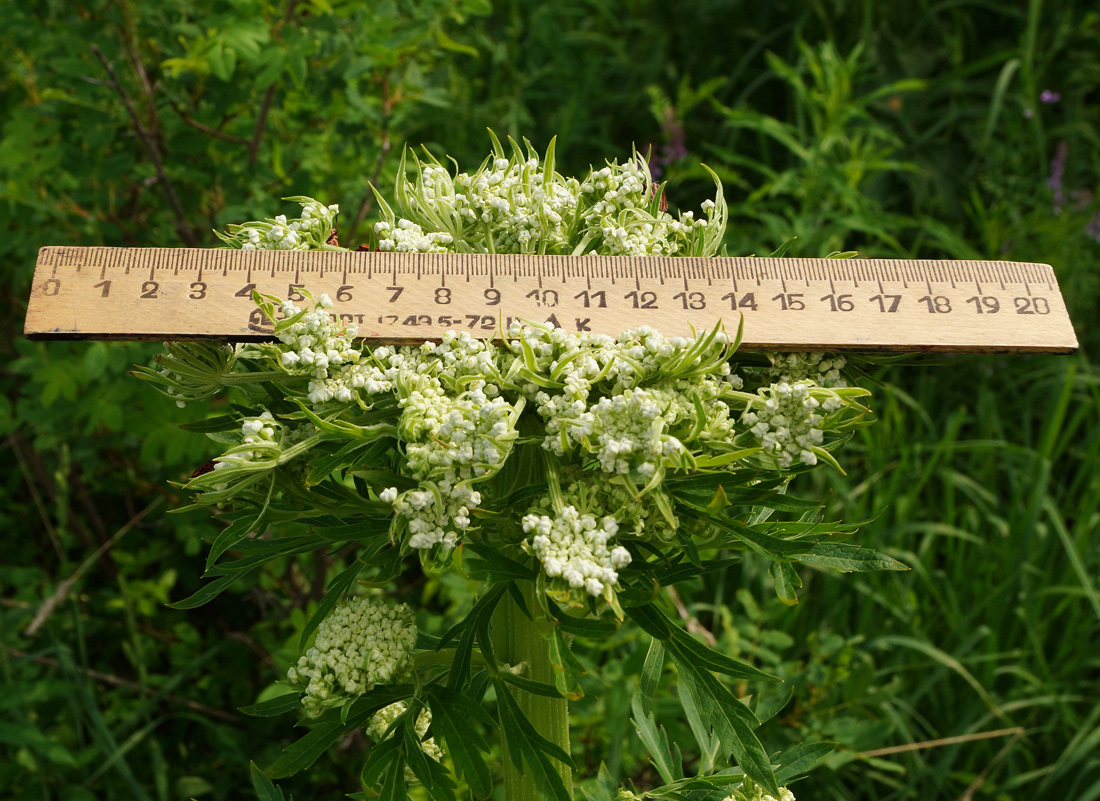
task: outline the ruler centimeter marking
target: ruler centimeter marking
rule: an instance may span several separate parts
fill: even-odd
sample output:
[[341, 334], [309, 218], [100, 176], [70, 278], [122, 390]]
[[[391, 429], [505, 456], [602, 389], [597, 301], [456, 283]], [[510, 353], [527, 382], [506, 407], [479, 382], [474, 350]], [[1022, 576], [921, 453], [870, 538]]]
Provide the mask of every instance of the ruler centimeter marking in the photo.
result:
[[272, 323], [254, 307], [251, 290], [300, 302], [302, 290], [333, 299], [332, 315], [358, 325], [359, 335], [386, 342], [419, 342], [455, 330], [486, 338], [495, 337], [515, 319], [547, 323], [568, 331], [610, 334], [647, 324], [667, 335], [685, 335], [723, 323], [731, 335], [743, 321], [743, 348], [750, 350], [812, 350], [1070, 353], [1078, 346], [1054, 272], [1049, 265], [992, 261], [865, 260], [486, 255], [352, 252], [44, 247], [39, 253], [24, 332], [31, 339], [202, 339], [241, 341], [271, 339]]

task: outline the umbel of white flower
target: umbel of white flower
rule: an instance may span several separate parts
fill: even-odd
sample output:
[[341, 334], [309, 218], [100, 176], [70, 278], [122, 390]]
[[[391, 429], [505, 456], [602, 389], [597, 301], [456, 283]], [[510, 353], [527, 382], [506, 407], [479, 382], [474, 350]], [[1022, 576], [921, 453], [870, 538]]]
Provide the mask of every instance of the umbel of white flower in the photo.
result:
[[617, 570], [630, 564], [631, 554], [622, 546], [607, 547], [609, 540], [617, 534], [619, 526], [616, 519], [609, 515], [598, 521], [590, 514], [580, 514], [574, 506], [566, 506], [555, 519], [545, 515], [527, 514], [522, 521], [523, 531], [533, 535], [524, 545], [539, 559], [547, 576], [552, 579], [561, 578], [573, 589], [582, 589], [592, 596], [600, 596], [610, 592], [618, 580]]
[[336, 606], [318, 627], [314, 644], [288, 671], [288, 681], [304, 687], [302, 701], [307, 716], [316, 717], [329, 708], [342, 705], [347, 701], [371, 690], [377, 685], [398, 682], [404, 677], [409, 656], [416, 644], [417, 632], [412, 610], [405, 604], [391, 605], [381, 600], [356, 596], [343, 604]]
[[841, 408], [844, 404], [834, 392], [813, 385], [810, 381], [804, 380], [790, 384], [783, 382], [761, 389], [758, 398], [742, 419], [758, 439], [763, 450], [773, 457], [780, 468], [788, 468], [797, 460], [806, 465], [816, 465], [818, 457], [814, 449], [822, 444], [824, 436], [821, 426], [823, 418], [817, 411], [819, 407], [827, 413]]
[[712, 256], [720, 249], [728, 211], [716, 176], [717, 197], [702, 204], [703, 217], [699, 219], [689, 210], [676, 217], [660, 209], [660, 189], [654, 184], [645, 158], [637, 154], [624, 163], [608, 162], [604, 167], [592, 168], [583, 180], [565, 177], [556, 172], [553, 141], [542, 158], [527, 141], [525, 149], [511, 139], [511, 155], [493, 135], [493, 151], [475, 172], [452, 174], [427, 152], [423, 161], [414, 154], [415, 179], [406, 179], [407, 152], [403, 157], [395, 193], [396, 211], [376, 192], [383, 219], [374, 226], [380, 250], [423, 253], [454, 252], [542, 254], [660, 255]]
[[786, 787], [779, 787], [779, 797], [771, 795], [750, 780], [746, 779], [742, 786], [735, 790], [722, 801], [795, 801], [795, 795]]

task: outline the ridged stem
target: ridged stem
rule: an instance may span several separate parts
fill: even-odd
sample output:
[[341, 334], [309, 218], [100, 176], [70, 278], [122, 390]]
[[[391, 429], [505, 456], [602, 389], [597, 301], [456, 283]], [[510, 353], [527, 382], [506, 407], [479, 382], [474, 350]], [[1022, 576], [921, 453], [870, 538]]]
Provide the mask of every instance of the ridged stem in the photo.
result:
[[[523, 676], [535, 681], [553, 685], [555, 681], [547, 642], [533, 620], [528, 618], [509, 594], [505, 594], [494, 613], [493, 626], [493, 642], [496, 660], [513, 665], [526, 664]], [[531, 694], [519, 689], [510, 689], [520, 709], [540, 735], [570, 754], [568, 700], [560, 698], [550, 698]], [[503, 773], [506, 801], [541, 801], [529, 769], [526, 775], [520, 772], [509, 758], [506, 741], [503, 750]], [[532, 582], [517, 582], [528, 609], [534, 613], [539, 607], [535, 599], [535, 588]], [[571, 797], [572, 793], [571, 768], [554, 760], [550, 761], [557, 769]]]

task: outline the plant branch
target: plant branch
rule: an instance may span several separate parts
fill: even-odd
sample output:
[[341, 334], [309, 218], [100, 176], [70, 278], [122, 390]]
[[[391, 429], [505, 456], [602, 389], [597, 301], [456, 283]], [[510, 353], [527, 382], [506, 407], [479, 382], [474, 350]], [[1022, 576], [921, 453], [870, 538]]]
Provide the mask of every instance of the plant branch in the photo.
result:
[[210, 136], [233, 144], [244, 145], [250, 144], [250, 139], [229, 134], [215, 128], [206, 125], [192, 118], [176, 103], [172, 103], [172, 108], [184, 123]]
[[[168, 702], [235, 725], [240, 725], [244, 722], [239, 716], [195, 701], [170, 694], [160, 696]], [[153, 687], [144, 687], [133, 681], [92, 669], [91, 668], [76, 668], [89, 678], [106, 684], [136, 691], [148, 695], [156, 695], [159, 691]], [[54, 668], [61, 667], [58, 661], [45, 656], [33, 656], [19, 649], [10, 648], [8, 654], [16, 658], [29, 658], [35, 663]]]
[[113, 65], [106, 57], [97, 45], [91, 44], [91, 50], [101, 62], [111, 79], [109, 84], [116, 92], [124, 104], [133, 126], [153, 163], [158, 179], [165, 193], [166, 198], [175, 216], [175, 228], [182, 241], [189, 247], [198, 247], [199, 243], [186, 223], [186, 217], [172, 184], [165, 170], [156, 136], [153, 130], [148, 129], [142, 124], [131, 99], [122, 84]]
[[[391, 95], [389, 82], [390, 70], [386, 69], [381, 79], [381, 85], [383, 104], [382, 108], [381, 133], [378, 156], [369, 182], [370, 186], [376, 186], [379, 180], [384, 163], [392, 146], [389, 133], [389, 129], [395, 98]], [[374, 193], [369, 187], [360, 206], [350, 233], [355, 236], [361, 224], [373, 209]]]
[[[254, 167], [257, 163], [260, 144], [264, 133], [269, 112], [274, 99], [276, 88], [276, 82], [272, 82], [265, 94], [250, 142], [248, 159], [250, 167]], [[282, 24], [288, 24], [293, 16], [298, 0], [290, 0]]]
[[164, 496], [156, 498], [139, 513], [135, 515], [112, 536], [83, 561], [69, 577], [59, 583], [52, 595], [44, 602], [25, 631], [26, 636], [33, 637], [50, 616], [54, 610], [67, 596], [73, 585], [82, 577], [85, 572], [158, 505], [164, 501]]

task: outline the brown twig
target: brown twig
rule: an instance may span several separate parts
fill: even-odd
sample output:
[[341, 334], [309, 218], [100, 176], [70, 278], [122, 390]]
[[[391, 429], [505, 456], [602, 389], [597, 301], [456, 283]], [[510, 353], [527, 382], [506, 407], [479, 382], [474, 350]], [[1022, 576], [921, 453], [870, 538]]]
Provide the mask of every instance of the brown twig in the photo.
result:
[[870, 758], [945, 746], [1011, 735], [1018, 737], [1025, 733], [1025, 729], [1021, 727], [1013, 727], [1004, 729], [958, 736], [888, 747], [859, 753], [858, 756], [862, 758]]
[[30, 637], [35, 635], [40, 627], [44, 624], [54, 610], [65, 598], [72, 587], [95, 562], [101, 557], [158, 505], [164, 501], [164, 497], [157, 497], [139, 513], [135, 515], [112, 536], [83, 561], [69, 577], [59, 583], [53, 594], [44, 602], [25, 631], [25, 635]]
[[172, 184], [166, 173], [155, 133], [143, 125], [129, 96], [121, 82], [113, 65], [96, 45], [92, 43], [91, 50], [101, 62], [111, 79], [110, 83], [124, 104], [133, 126], [153, 163], [158, 179], [165, 193], [166, 198], [175, 216], [175, 228], [182, 241], [189, 247], [198, 247], [198, 241], [186, 223], [186, 217]]
[[[389, 134], [389, 125], [395, 98], [390, 94], [389, 82], [390, 70], [386, 69], [381, 80], [381, 86], [383, 102], [383, 111], [381, 123], [381, 139], [379, 147], [379, 152], [369, 184], [374, 187], [378, 183], [385, 160], [392, 146]], [[356, 237], [360, 225], [373, 209], [374, 193], [369, 187], [360, 206], [350, 233]]]
[[31, 475], [31, 467], [20, 448], [19, 434], [13, 434], [8, 440], [19, 464], [31, 496], [43, 525], [49, 537], [56, 554], [61, 562], [65, 558], [58, 535], [46, 510], [38, 489], [38, 483]]
[[208, 135], [221, 140], [235, 144], [242, 145], [249, 145], [251, 141], [247, 138], [228, 134], [222, 131], [204, 124], [192, 118], [176, 103], [171, 103], [172, 108], [184, 123]]
[[1022, 728], [1019, 732], [1014, 735], [1010, 741], [1005, 744], [1001, 750], [980, 773], [974, 780], [964, 793], [959, 797], [958, 801], [972, 801], [974, 795], [984, 784], [987, 777], [994, 767], [1004, 759], [1016, 742], [1023, 734]]
[[[276, 82], [273, 82], [267, 89], [258, 115], [249, 147], [249, 166], [254, 167], [257, 163], [260, 144], [266, 127], [267, 117], [274, 99], [276, 88]], [[298, 0], [290, 0], [282, 24], [287, 24], [292, 19]]]
[[717, 643], [716, 637], [693, 616], [684, 604], [674, 586], [668, 586], [666, 589], [676, 608], [679, 615], [685, 622], [686, 629], [691, 633], [697, 634], [701, 636], [708, 646], [715, 647]]
[[[239, 716], [192, 700], [169, 694], [161, 696], [167, 702], [236, 725], [240, 725], [244, 722]], [[158, 691], [153, 687], [144, 687], [133, 681], [92, 669], [76, 668], [90, 679], [107, 684], [132, 690], [149, 695], [155, 695]], [[11, 648], [7, 654], [17, 658], [30, 658], [36, 663], [50, 667], [62, 667], [58, 661], [45, 656], [31, 656], [22, 650]]]

